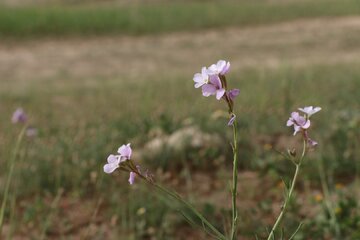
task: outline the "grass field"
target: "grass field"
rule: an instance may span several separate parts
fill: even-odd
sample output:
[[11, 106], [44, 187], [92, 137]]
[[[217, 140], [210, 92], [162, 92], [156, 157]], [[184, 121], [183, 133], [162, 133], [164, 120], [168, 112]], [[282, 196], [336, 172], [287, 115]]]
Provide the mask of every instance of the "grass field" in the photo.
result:
[[[321, 178], [323, 173], [331, 195], [333, 211], [336, 215], [342, 239], [359, 240], [360, 215], [357, 200], [359, 196], [360, 96], [360, 31], [359, 2], [354, 0], [334, 1], [321, 0], [316, 2], [304, 1], [241, 2], [227, 1], [223, 4], [214, 1], [114, 5], [105, 4], [51, 6], [41, 7], [34, 6], [2, 7], [0, 11], [0, 35], [10, 37], [0, 41], [0, 164], [0, 185], [2, 190], [8, 171], [9, 160], [20, 127], [10, 123], [11, 113], [18, 107], [23, 107], [28, 114], [30, 124], [38, 129], [38, 137], [25, 140], [17, 160], [3, 235], [9, 239], [177, 239], [207, 239], [199, 230], [189, 227], [183, 218], [178, 216], [175, 206], [150, 191], [138, 181], [132, 186], [128, 185], [126, 176], [120, 172], [111, 176], [104, 174], [102, 168], [108, 154], [114, 153], [121, 144], [131, 142], [134, 152], [134, 159], [153, 172], [156, 179], [166, 186], [173, 187], [193, 203], [222, 230], [227, 221], [220, 216], [230, 214], [230, 206], [228, 182], [231, 176], [231, 130], [226, 126], [227, 120], [224, 105], [212, 98], [204, 98], [198, 90], [193, 88], [192, 76], [204, 65], [208, 65], [222, 58], [230, 60], [233, 66], [228, 76], [229, 85], [242, 89], [236, 101], [240, 134], [239, 146], [241, 171], [239, 175], [240, 239], [254, 239], [254, 233], [263, 238], [279, 210], [283, 194], [282, 178], [289, 179], [294, 168], [270, 147], [283, 151], [290, 146], [298, 146], [298, 140], [285, 125], [291, 111], [306, 105], [319, 105], [324, 109], [313, 118], [312, 136], [321, 144], [306, 160], [298, 187], [298, 192], [284, 223], [288, 237], [301, 220], [305, 224], [296, 239], [336, 239], [326, 204]], [[189, 126], [198, 128], [199, 134], [205, 133], [219, 139], [215, 146], [205, 143], [199, 148], [186, 147], [181, 153], [167, 149], [159, 153], [152, 153], [147, 146], [154, 139], [161, 139]]]
[[261, 1], [228, 1], [184, 2], [180, 1], [140, 4], [111, 5], [107, 4], [99, 5], [90, 4], [86, 6], [80, 5], [61, 5], [41, 7], [37, 6], [0, 7], [0, 36], [5, 37], [74, 36], [82, 35], [145, 34], [163, 33], [167, 32], [197, 30], [207, 28], [218, 28], [232, 26], [243, 26], [274, 23], [302, 18], [326, 17], [352, 15], [360, 14], [360, 5], [358, 0], [319, 0], [315, 1], [297, 0], [288, 2], [282, 1], [267, 2]]

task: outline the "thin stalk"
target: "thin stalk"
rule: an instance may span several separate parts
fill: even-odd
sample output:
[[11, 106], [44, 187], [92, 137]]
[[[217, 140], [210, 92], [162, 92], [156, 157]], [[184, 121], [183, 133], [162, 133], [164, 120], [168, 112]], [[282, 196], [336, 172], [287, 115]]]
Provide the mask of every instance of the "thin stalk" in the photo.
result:
[[232, 196], [232, 221], [231, 236], [231, 240], [235, 240], [236, 238], [237, 228], [238, 214], [237, 207], [236, 203], [237, 197], [238, 167], [237, 148], [237, 123], [238, 122], [234, 121], [233, 126], [233, 147], [232, 145], [233, 151], [233, 166], [232, 187], [232, 192], [231, 190]]
[[162, 192], [172, 197], [177, 200], [183, 204], [190, 210], [201, 220], [203, 224], [207, 227], [215, 234], [218, 239], [222, 240], [226, 240], [225, 236], [219, 231], [199, 212], [189, 203], [187, 201], [183, 200], [181, 196], [175, 192], [173, 192], [153, 182], [150, 182], [145, 179], [144, 178], [145, 181]]
[[307, 143], [305, 138], [303, 141], [303, 149], [302, 154], [298, 163], [295, 163], [295, 167], [296, 167], [294, 175], [292, 181], [291, 186], [287, 194], [284, 204], [280, 213], [267, 239], [267, 240], [271, 240], [275, 238], [274, 237], [275, 232], [279, 226], [285, 214], [289, 203], [293, 193], [296, 183], [299, 173], [302, 162], [306, 152]]
[[4, 219], [4, 215], [6, 207], [6, 204], [8, 197], [10, 187], [12, 178], [13, 176], [15, 165], [15, 161], [19, 151], [21, 142], [23, 138], [27, 125], [24, 125], [21, 131], [18, 136], [15, 147], [13, 153], [10, 163], [10, 167], [8, 176], [7, 177], [5, 188], [4, 195], [0, 211], [0, 236], [2, 232], [3, 223]]

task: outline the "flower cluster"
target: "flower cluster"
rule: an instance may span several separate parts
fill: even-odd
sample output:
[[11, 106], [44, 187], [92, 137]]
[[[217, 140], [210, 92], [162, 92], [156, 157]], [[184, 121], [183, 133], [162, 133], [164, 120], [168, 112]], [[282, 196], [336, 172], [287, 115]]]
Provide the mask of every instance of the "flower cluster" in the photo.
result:
[[310, 117], [314, 114], [320, 111], [321, 109], [322, 108], [318, 107], [308, 106], [310, 107], [298, 108], [299, 112], [300, 110], [304, 115], [303, 116], [298, 112], [292, 112], [290, 117], [287, 122], [287, 126], [289, 127], [293, 126], [294, 128], [294, 135], [295, 135], [299, 132], [300, 132], [304, 135], [303, 136], [307, 141], [309, 145], [310, 146], [315, 147], [318, 143], [310, 138], [308, 135], [308, 131], [306, 131], [310, 128], [311, 124]]
[[233, 107], [234, 99], [239, 95], [240, 91], [239, 89], [235, 89], [227, 90], [227, 83], [226, 79], [225, 74], [229, 72], [230, 68], [230, 62], [226, 62], [225, 60], [220, 60], [215, 64], [213, 64], [207, 68], [202, 66], [201, 72], [194, 74], [193, 80], [195, 83], [195, 88], [202, 88], [202, 95], [206, 97], [210, 96], [215, 95], [217, 100], [223, 99], [227, 102], [229, 109], [230, 119], [228, 123], [229, 126], [233, 125], [236, 118], [236, 116], [233, 111]]
[[123, 145], [119, 148], [118, 149], [118, 154], [116, 155], [110, 154], [107, 159], [107, 164], [104, 165], [103, 169], [105, 173], [110, 174], [114, 172], [115, 170], [119, 168], [119, 169], [124, 171], [129, 172], [129, 178], [128, 180], [131, 185], [134, 184], [135, 179], [136, 175], [148, 181], [153, 181], [152, 179], [152, 175], [148, 173], [148, 171], [147, 170], [145, 174], [142, 174], [141, 170], [139, 165], [135, 165], [131, 159], [132, 151], [130, 144], [131, 143], [127, 143], [129, 144]]
[[132, 150], [130, 146], [130, 143], [126, 144], [128, 145], [123, 145], [116, 151], [120, 154], [116, 155], [110, 154], [107, 159], [108, 164], [104, 165], [104, 172], [109, 174], [113, 172], [118, 168], [120, 167], [120, 163], [130, 160], [132, 152]]
[[232, 100], [239, 94], [239, 89], [227, 90], [227, 86], [225, 76], [225, 74], [229, 72], [230, 68], [230, 63], [223, 60], [219, 60], [216, 64], [213, 64], [207, 68], [202, 66], [201, 73], [196, 73], [193, 78], [195, 84], [195, 88], [202, 88], [202, 92], [203, 96], [207, 97], [215, 95], [217, 100], [219, 100], [225, 96], [226, 97]]

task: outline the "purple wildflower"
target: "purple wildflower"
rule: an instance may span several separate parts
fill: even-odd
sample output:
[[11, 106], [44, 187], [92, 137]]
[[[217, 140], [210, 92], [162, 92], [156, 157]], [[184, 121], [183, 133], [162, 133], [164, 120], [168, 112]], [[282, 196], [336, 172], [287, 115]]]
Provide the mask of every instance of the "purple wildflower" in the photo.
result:
[[297, 109], [306, 114], [307, 114], [308, 118], [314, 114], [320, 111], [321, 109], [321, 107], [317, 107], [309, 106], [310, 107], [299, 108]]
[[120, 157], [120, 155], [114, 155], [112, 154], [108, 156], [107, 161], [108, 163], [104, 165], [103, 169], [105, 173], [110, 174], [116, 170], [118, 168], [119, 168], [121, 160]]
[[109, 174], [116, 170], [118, 168], [119, 168], [121, 163], [126, 161], [130, 159], [131, 158], [132, 150], [130, 146], [130, 143], [126, 144], [128, 145], [122, 145], [118, 150], [119, 155], [115, 155], [111, 154], [107, 159], [107, 161], [108, 163], [104, 165], [104, 172]]
[[230, 69], [230, 62], [227, 62], [223, 60], [219, 60], [216, 64], [212, 64], [208, 69], [208, 74], [211, 75], [225, 75]]
[[196, 73], [193, 78], [193, 79], [195, 83], [195, 88], [198, 88], [208, 83], [209, 78], [206, 67], [203, 67], [201, 71], [201, 73]]
[[231, 89], [233, 90], [229, 90], [227, 93], [228, 96], [231, 101], [232, 101], [236, 98], [235, 97], [239, 95], [240, 91], [239, 89]]
[[136, 173], [131, 171], [129, 175], [129, 179], [128, 180], [130, 185], [134, 184]]
[[19, 108], [13, 113], [12, 118], [12, 123], [16, 124], [17, 123], [25, 123], [27, 120], [27, 116], [22, 108]]
[[130, 143], [126, 144], [128, 145], [122, 145], [118, 150], [119, 155], [120, 153], [121, 159], [122, 160], [124, 161], [127, 160], [131, 158], [132, 150], [130, 146]]
[[309, 120], [302, 116], [297, 112], [293, 112], [292, 114], [291, 112], [291, 116], [287, 122], [287, 126], [290, 127], [290, 126], [294, 126], [294, 135], [295, 135], [300, 131], [303, 129], [305, 129], [304, 130], [309, 128], [311, 124]]
[[216, 97], [219, 101], [222, 98], [225, 93], [225, 89], [223, 87], [220, 79], [218, 75], [211, 75], [209, 81], [210, 79], [209, 83], [202, 86], [202, 90], [203, 96], [207, 97], [211, 95], [216, 95]]

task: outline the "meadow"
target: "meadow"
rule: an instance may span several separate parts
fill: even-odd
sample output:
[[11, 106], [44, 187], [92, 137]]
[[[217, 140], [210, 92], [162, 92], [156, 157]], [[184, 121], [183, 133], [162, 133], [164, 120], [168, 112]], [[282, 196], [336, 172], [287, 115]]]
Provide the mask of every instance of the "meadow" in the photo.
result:
[[[300, 107], [311, 105], [321, 106], [323, 110], [315, 116], [312, 132], [320, 146], [307, 157], [284, 227], [287, 239], [300, 222], [304, 223], [295, 239], [360, 239], [359, 185], [360, 155], [360, 4], [356, 0], [333, 1], [228, 1], [221, 3], [216, 1], [133, 3], [118, 6], [114, 3], [71, 4], [11, 6], [0, 6], [0, 130], [0, 185], [2, 190], [9, 167], [9, 162], [20, 127], [11, 123], [10, 118], [15, 108], [22, 107], [28, 115], [30, 125], [38, 129], [37, 137], [25, 139], [17, 159], [3, 231], [3, 239], [186, 239], [208, 239], [199, 229], [193, 228], [177, 213], [179, 207], [151, 191], [139, 181], [129, 187], [126, 176], [119, 172], [110, 176], [103, 173], [106, 157], [124, 143], [131, 142], [136, 160], [151, 171], [159, 182], [175, 189], [190, 201], [222, 231], [229, 221], [221, 216], [230, 215], [231, 131], [227, 126], [226, 108], [213, 98], [204, 98], [193, 86], [192, 77], [201, 67], [225, 58], [233, 64], [228, 77], [229, 86], [241, 89], [236, 102], [239, 130], [239, 156], [240, 162], [238, 203], [241, 216], [239, 223], [239, 239], [263, 239], [280, 209], [284, 187], [281, 180], [291, 178], [293, 167], [276, 150], [284, 152], [291, 146], [299, 147], [299, 141], [285, 125], [290, 113]], [[212, 139], [194, 147], [189, 139], [179, 146], [168, 145], [159, 150], [154, 147], [154, 140], [163, 141], [190, 128], [190, 138], [208, 136]], [[334, 231], [331, 213], [335, 213], [340, 234]]]

